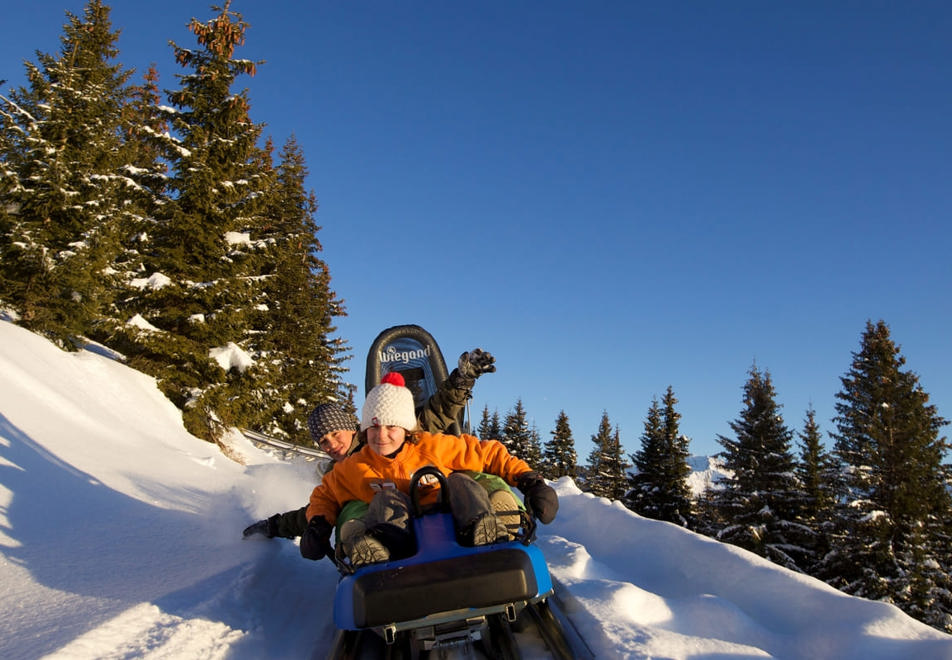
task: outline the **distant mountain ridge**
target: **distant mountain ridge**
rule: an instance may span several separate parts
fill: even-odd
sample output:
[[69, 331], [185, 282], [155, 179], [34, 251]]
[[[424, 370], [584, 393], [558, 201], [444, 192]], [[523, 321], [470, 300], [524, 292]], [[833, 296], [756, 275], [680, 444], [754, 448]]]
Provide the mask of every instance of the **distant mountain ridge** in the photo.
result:
[[717, 481], [730, 474], [724, 467], [720, 459], [713, 456], [691, 456], [687, 462], [692, 471], [687, 478], [688, 484], [695, 498], [700, 498], [708, 488], [716, 487]]

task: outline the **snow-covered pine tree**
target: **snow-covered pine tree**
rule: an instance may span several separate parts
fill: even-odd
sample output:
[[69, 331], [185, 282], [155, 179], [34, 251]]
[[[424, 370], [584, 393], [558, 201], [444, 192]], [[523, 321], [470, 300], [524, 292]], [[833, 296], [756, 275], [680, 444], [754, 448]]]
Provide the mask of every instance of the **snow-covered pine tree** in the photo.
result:
[[541, 435], [536, 425], [532, 424], [529, 430], [529, 440], [527, 457], [525, 458], [526, 462], [536, 470], [541, 470], [543, 466]]
[[947, 632], [952, 632], [952, 591], [949, 526], [952, 515], [949, 466], [942, 461], [948, 458], [949, 442], [938, 432], [949, 422], [940, 416], [913, 372], [903, 369], [906, 361], [891, 337], [888, 325], [883, 321], [867, 322], [859, 347], [846, 374], [841, 378], [842, 388], [837, 394], [834, 454], [842, 467], [837, 494], [836, 534], [831, 552], [818, 573], [831, 584], [850, 594], [892, 602], [914, 617]]
[[628, 470], [631, 466], [625, 458], [620, 438], [620, 427], [615, 427], [606, 461], [603, 461], [603, 468], [607, 468], [607, 473], [609, 477], [609, 497], [613, 500], [622, 500], [628, 489]]
[[0, 99], [4, 181], [0, 193], [3, 226], [0, 235], [0, 297], [19, 314], [21, 324], [71, 350], [79, 337], [88, 334], [110, 303], [111, 290], [104, 275], [118, 253], [119, 224], [126, 213], [123, 205], [130, 182], [121, 142], [122, 109], [127, 97], [126, 81], [131, 73], [115, 62], [118, 33], [112, 29], [108, 7], [98, 0], [89, 0], [81, 17], [68, 13], [58, 54], [38, 53], [38, 63], [26, 63], [28, 85]]
[[128, 176], [149, 193], [151, 202], [160, 202], [167, 187], [168, 179], [168, 166], [163, 157], [170, 139], [167, 135], [170, 125], [159, 109], [161, 94], [159, 86], [159, 73], [153, 64], [142, 77], [142, 83], [129, 87], [129, 97], [122, 110], [123, 120], [123, 145], [128, 154], [126, 158]]
[[646, 417], [641, 450], [631, 457], [638, 472], [630, 477], [630, 489], [625, 504], [643, 516], [687, 526], [693, 519], [691, 492], [687, 480], [690, 473], [688, 439], [679, 432], [680, 415], [675, 408], [677, 401], [672, 386], [668, 386], [663, 401], [663, 408], [654, 399]]
[[644, 423], [640, 449], [631, 456], [632, 462], [635, 469], [629, 480], [629, 490], [625, 499], [625, 506], [643, 516], [656, 519], [660, 519], [660, 506], [656, 499], [659, 494], [661, 476], [663, 469], [663, 428], [660, 404], [655, 396], [650, 404]]
[[806, 498], [804, 515], [807, 520], [823, 520], [833, 503], [833, 460], [823, 445], [820, 429], [815, 417], [815, 411], [812, 407], [807, 410], [803, 431], [799, 433], [801, 452], [797, 470]]
[[717, 539], [746, 548], [788, 568], [801, 571], [808, 552], [804, 543], [813, 533], [799, 522], [803, 496], [795, 472], [795, 460], [791, 452], [792, 431], [786, 427], [780, 412], [770, 374], [753, 366], [744, 387], [743, 409], [740, 418], [730, 423], [736, 437], [717, 436], [725, 450], [719, 454], [731, 475], [722, 482], [724, 487], [712, 495], [711, 502], [726, 525], [717, 532]]
[[143, 258], [151, 253], [157, 212], [164, 202], [168, 186], [168, 165], [163, 156], [168, 139], [168, 124], [159, 111], [160, 99], [159, 74], [153, 65], [143, 76], [141, 84], [129, 86], [129, 98], [123, 108], [123, 149], [126, 175], [133, 184], [126, 187], [127, 205], [120, 233], [121, 249], [111, 269], [115, 274], [113, 285], [117, 290], [114, 309], [109, 311], [102, 327], [97, 329], [97, 338], [111, 345], [113, 340], [121, 343], [123, 331], [132, 315], [128, 313], [129, 301], [135, 299], [140, 288], [146, 285]]
[[680, 422], [681, 416], [675, 408], [678, 401], [673, 392], [673, 387], [669, 385], [662, 400], [665, 441], [667, 447], [664, 464], [665, 468], [666, 495], [669, 499], [662, 508], [664, 519], [683, 525], [688, 525], [693, 520], [692, 492], [687, 480], [692, 470], [688, 462], [690, 457], [689, 438], [680, 432]]
[[481, 420], [476, 430], [476, 435], [483, 440], [492, 440], [490, 439], [502, 440], [503, 435], [498, 411], [494, 411], [491, 415], [487, 404], [482, 411]]
[[521, 398], [516, 403], [513, 409], [506, 415], [500, 440], [510, 453], [528, 462], [533, 452], [530, 430]]
[[801, 513], [801, 522], [814, 533], [812, 537], [806, 538], [803, 543], [808, 553], [805, 559], [807, 565], [803, 568], [809, 573], [814, 574], [817, 562], [823, 558], [829, 549], [829, 542], [833, 512], [834, 480], [835, 475], [834, 462], [823, 445], [819, 426], [815, 418], [815, 410], [811, 407], [807, 411], [803, 430], [799, 433], [800, 443], [800, 457], [796, 470], [803, 493], [803, 507]]
[[589, 456], [587, 488], [595, 495], [615, 500], [623, 499], [628, 489], [628, 479], [626, 473], [628, 466], [622, 455], [620, 439], [620, 433], [617, 428], [613, 429], [607, 411], [603, 411], [597, 432], [591, 439], [595, 446]]
[[275, 176], [268, 154], [257, 146], [263, 126], [250, 121], [247, 90], [236, 92], [232, 89], [238, 76], [255, 74], [256, 63], [234, 57], [235, 48], [244, 44], [247, 23], [225, 3], [219, 14], [205, 24], [194, 18], [189, 25], [201, 49], [193, 50], [173, 44], [176, 61], [190, 72], [179, 76], [183, 87], [168, 94], [173, 108], [165, 108], [173, 138], [165, 155], [170, 164], [169, 192], [157, 211], [152, 252], [143, 260], [149, 284], [129, 306], [139, 314], [141, 330], [133, 337], [132, 364], [159, 378], [159, 384], [172, 401], [183, 408], [186, 426], [195, 436], [214, 437], [216, 419], [230, 425], [245, 425], [248, 399], [256, 384], [250, 372], [256, 337], [252, 323], [262, 290], [262, 257], [251, 237], [260, 233], [268, 220], [263, 216]]
[[543, 464], [546, 478], [557, 479], [563, 476], [568, 476], [574, 479], [577, 474], [577, 457], [574, 439], [567, 414], [562, 409], [556, 420], [555, 429], [550, 432], [553, 438], [545, 443], [543, 454]]
[[587, 474], [583, 489], [598, 496], [607, 497], [610, 491], [604, 471], [606, 467], [606, 448], [610, 446], [612, 429], [611, 423], [607, 411], [603, 411], [596, 434], [590, 438], [594, 446], [589, 454], [586, 466]]
[[319, 257], [322, 247], [317, 237], [319, 229], [314, 219], [318, 204], [313, 192], [306, 192], [305, 181], [308, 174], [303, 152], [292, 136], [280, 152], [274, 185], [268, 194], [267, 223], [250, 237], [260, 259], [258, 274], [263, 283], [252, 319], [253, 333], [247, 344], [255, 365], [250, 374], [256, 382], [251, 396], [244, 398], [250, 408], [244, 414], [250, 426], [276, 436], [309, 441], [305, 419], [313, 406], [321, 402], [346, 400], [347, 394], [342, 375], [346, 344], [334, 336], [334, 318], [345, 315], [342, 302], [331, 289], [329, 268]]

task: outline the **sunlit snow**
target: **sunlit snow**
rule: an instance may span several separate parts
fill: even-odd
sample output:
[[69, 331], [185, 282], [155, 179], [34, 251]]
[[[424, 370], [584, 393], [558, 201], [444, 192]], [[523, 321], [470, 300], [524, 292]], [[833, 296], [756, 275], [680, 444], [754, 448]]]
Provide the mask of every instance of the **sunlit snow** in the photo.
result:
[[[154, 380], [119, 363], [100, 348], [68, 354], [10, 322], [0, 322], [0, 593], [0, 658], [220, 658], [239, 659], [324, 657], [335, 634], [329, 607], [338, 577], [332, 563], [302, 560], [295, 542], [275, 539], [241, 540], [241, 530], [252, 520], [303, 505], [317, 477], [312, 463], [284, 461], [253, 446], [239, 434], [229, 434], [222, 448], [190, 436], [183, 428], [180, 412], [159, 392]], [[568, 478], [554, 482], [562, 503], [558, 519], [540, 529], [539, 540], [570, 618], [598, 658], [754, 658], [883, 660], [899, 658], [952, 659], [952, 638], [915, 621], [890, 605], [846, 596], [816, 580], [786, 570], [739, 549], [664, 523], [643, 519], [618, 504], [580, 492]], [[529, 639], [526, 658], [547, 657]]]

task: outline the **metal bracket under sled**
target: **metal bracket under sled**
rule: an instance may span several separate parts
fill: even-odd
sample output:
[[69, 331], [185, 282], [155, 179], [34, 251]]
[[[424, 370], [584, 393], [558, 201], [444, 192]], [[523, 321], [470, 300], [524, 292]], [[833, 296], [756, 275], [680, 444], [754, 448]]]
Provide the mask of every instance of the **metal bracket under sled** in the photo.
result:
[[[480, 608], [470, 608], [431, 615], [415, 620], [389, 624], [378, 629], [379, 634], [383, 637], [387, 644], [393, 644], [400, 632], [409, 631], [415, 639], [420, 640], [426, 650], [459, 644], [465, 641], [478, 641], [481, 637], [481, 633], [486, 624], [486, 617], [501, 613], [509, 623], [514, 623], [523, 609], [528, 605], [530, 601], [521, 601]], [[536, 602], [549, 596], [551, 591], [531, 601]]]

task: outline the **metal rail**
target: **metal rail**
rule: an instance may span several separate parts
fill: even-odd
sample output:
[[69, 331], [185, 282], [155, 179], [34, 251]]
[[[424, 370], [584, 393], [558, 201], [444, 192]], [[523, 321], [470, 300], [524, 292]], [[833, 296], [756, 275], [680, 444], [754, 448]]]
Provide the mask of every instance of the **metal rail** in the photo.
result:
[[316, 460], [332, 460], [329, 454], [321, 450], [313, 448], [306, 447], [272, 437], [252, 430], [241, 428], [240, 430], [243, 435], [254, 442], [260, 443], [284, 450], [290, 451], [304, 455]]

